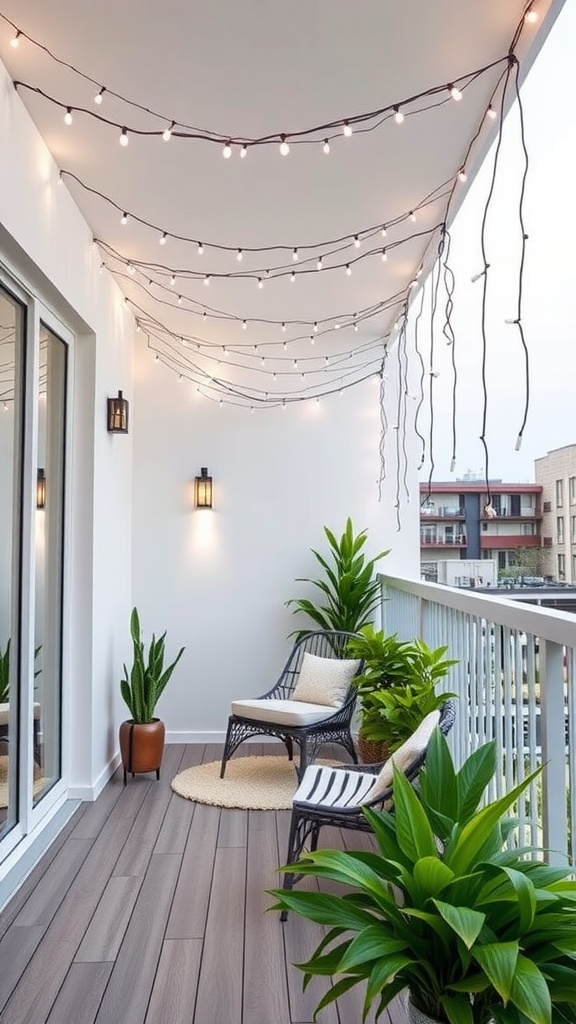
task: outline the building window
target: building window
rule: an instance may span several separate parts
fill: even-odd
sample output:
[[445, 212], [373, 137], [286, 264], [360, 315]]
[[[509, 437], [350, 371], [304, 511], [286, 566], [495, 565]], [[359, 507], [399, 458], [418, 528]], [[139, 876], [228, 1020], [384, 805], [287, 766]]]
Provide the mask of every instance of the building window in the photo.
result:
[[534, 535], [534, 523], [530, 522], [531, 523], [525, 523], [521, 524], [521, 531], [523, 535]]
[[556, 507], [559, 508], [563, 507], [563, 480], [559, 478], [555, 483]]
[[571, 543], [576, 543], [576, 516], [570, 516], [571, 532]]
[[569, 500], [571, 505], [576, 504], [576, 476], [571, 476], [569, 479]]
[[498, 551], [498, 570], [505, 570], [507, 567], [507, 555], [506, 551]]
[[558, 554], [557, 559], [557, 575], [559, 580], [565, 580], [565, 554]]
[[571, 581], [572, 583], [576, 582], [576, 555], [572, 555], [572, 577]]
[[557, 517], [556, 522], [556, 539], [558, 544], [564, 544], [564, 521], [563, 517]]

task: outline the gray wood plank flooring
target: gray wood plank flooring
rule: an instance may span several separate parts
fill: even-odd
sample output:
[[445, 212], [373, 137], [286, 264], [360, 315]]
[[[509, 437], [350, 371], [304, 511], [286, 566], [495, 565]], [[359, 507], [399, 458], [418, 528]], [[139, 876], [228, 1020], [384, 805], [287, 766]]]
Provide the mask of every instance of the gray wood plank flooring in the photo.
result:
[[[273, 900], [265, 891], [282, 883], [276, 869], [285, 859], [290, 813], [228, 810], [187, 802], [172, 792], [170, 782], [175, 773], [197, 763], [221, 758], [221, 746], [213, 745], [167, 746], [160, 782], [152, 776], [137, 776], [124, 788], [118, 771], [95, 803], [82, 805], [0, 916], [0, 1024], [312, 1024], [314, 1008], [325, 990], [325, 982], [316, 978], [303, 993], [300, 973], [292, 964], [311, 954], [323, 931], [293, 914], [283, 926], [277, 913], [267, 911]], [[352, 991], [318, 1015], [318, 1024], [360, 1024], [363, 994]], [[353, 849], [355, 836], [330, 829], [321, 838], [321, 844]], [[407, 1024], [403, 1000], [399, 998], [381, 1018], [380, 1024]], [[237, 755], [272, 753], [273, 748], [246, 744]], [[358, 836], [358, 846], [364, 848], [370, 837]], [[316, 885], [310, 878], [299, 885]]]

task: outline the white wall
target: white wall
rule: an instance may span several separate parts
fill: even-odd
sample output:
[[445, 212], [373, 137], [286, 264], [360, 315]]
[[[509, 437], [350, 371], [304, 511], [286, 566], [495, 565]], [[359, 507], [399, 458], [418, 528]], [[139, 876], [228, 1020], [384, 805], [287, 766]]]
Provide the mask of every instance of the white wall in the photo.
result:
[[68, 710], [69, 778], [74, 792], [87, 795], [102, 782], [117, 747], [117, 726], [122, 714], [118, 694], [120, 666], [129, 649], [125, 627], [131, 603], [131, 493], [132, 437], [108, 435], [105, 423], [105, 398], [121, 388], [131, 398], [133, 323], [118, 290], [107, 274], [99, 275], [100, 257], [93, 245], [91, 233], [64, 186], [58, 185], [58, 170], [17, 95], [4, 67], [0, 67], [0, 260], [25, 287], [42, 299], [76, 335], [69, 392], [72, 402], [71, 441], [68, 452], [69, 472], [68, 586], [65, 613], [70, 640], [66, 658], [68, 687], [65, 699]]
[[[199, 396], [191, 383], [178, 383], [174, 373], [153, 361], [143, 335], [137, 336], [134, 428], [133, 557], [133, 593], [146, 634], [168, 630], [167, 653], [173, 656], [182, 644], [187, 650], [159, 706], [171, 739], [219, 739], [227, 723], [231, 698], [261, 694], [275, 682], [290, 647], [287, 636], [296, 626], [310, 623], [283, 606], [287, 598], [304, 596], [309, 588], [295, 578], [319, 575], [310, 547], [327, 551], [324, 524], [340, 534], [349, 514], [356, 529], [369, 528], [368, 552], [373, 555], [385, 547], [393, 550], [381, 564], [390, 573], [419, 575], [418, 512], [418, 482], [413, 479], [411, 505], [403, 500], [401, 533], [396, 531], [393, 452], [382, 502], [378, 503], [379, 389], [375, 380], [328, 399], [275, 410], [249, 411], [215, 403]], [[214, 510], [193, 510], [191, 484], [203, 465], [214, 479]]]

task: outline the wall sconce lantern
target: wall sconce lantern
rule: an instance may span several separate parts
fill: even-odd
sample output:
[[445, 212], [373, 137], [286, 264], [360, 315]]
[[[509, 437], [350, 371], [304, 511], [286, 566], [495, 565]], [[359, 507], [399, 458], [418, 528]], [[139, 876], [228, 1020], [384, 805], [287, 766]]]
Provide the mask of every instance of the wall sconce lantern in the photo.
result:
[[195, 476], [194, 489], [194, 502], [196, 508], [212, 508], [212, 477], [208, 475], [208, 471], [206, 467], [201, 467], [200, 476]]
[[123, 396], [123, 392], [120, 390], [117, 397], [107, 399], [107, 428], [109, 432], [120, 433], [128, 433], [129, 402]]
[[37, 509], [45, 509], [46, 499], [46, 481], [44, 468], [38, 468], [37, 473], [36, 505]]

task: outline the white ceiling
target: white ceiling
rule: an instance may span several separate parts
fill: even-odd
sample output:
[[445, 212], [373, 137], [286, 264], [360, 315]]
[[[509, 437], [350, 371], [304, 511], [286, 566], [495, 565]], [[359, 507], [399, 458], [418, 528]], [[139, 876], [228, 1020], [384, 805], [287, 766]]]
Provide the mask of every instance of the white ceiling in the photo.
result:
[[[75, 0], [1, 0], [0, 12], [25, 33], [108, 90], [100, 107], [93, 104], [97, 88], [25, 39], [12, 49], [13, 28], [0, 19], [0, 56], [13, 78], [43, 90], [64, 105], [64, 109], [22, 87], [18, 91], [60, 167], [129, 212], [167, 232], [188, 236], [195, 241], [159, 243], [159, 233], [132, 220], [122, 227], [119, 211], [65, 174], [63, 178], [95, 234], [125, 259], [166, 266], [129, 275], [123, 262], [103, 254], [138, 317], [159, 322], [150, 341], [169, 365], [210, 389], [212, 377], [257, 397], [317, 393], [378, 371], [383, 337], [391, 331], [416, 271], [437, 250], [438, 234], [430, 231], [446, 217], [447, 194], [419, 210], [414, 224], [407, 215], [436, 190], [451, 191], [474, 134], [482, 127], [466, 171], [483, 155], [497, 124], [483, 116], [505, 64], [481, 75], [466, 88], [461, 103], [450, 99], [447, 90], [408, 105], [403, 125], [386, 115], [378, 129], [343, 138], [341, 126], [312, 134], [306, 144], [293, 143], [288, 157], [280, 156], [277, 143], [251, 147], [243, 160], [236, 145], [229, 160], [222, 157], [222, 142], [131, 135], [128, 147], [119, 146], [119, 130], [77, 110], [69, 127], [62, 121], [65, 106], [81, 107], [119, 124], [160, 133], [171, 120], [235, 139], [295, 132], [383, 108], [455, 80], [504, 57], [526, 6], [523, 0], [293, 0], [214, 0], [210, 5], [168, 0], [161, 4], [125, 0], [83, 4]], [[527, 68], [562, 3], [537, 0], [538, 22], [524, 25], [517, 53]], [[357, 249], [351, 236], [343, 246], [326, 243], [400, 219], [383, 240], [379, 230]], [[354, 314], [382, 303], [398, 294], [393, 308], [362, 320], [354, 332]], [[249, 279], [184, 280], [184, 274], [253, 273]], [[239, 263], [236, 248], [286, 246], [287, 250], [245, 255]], [[111, 90], [163, 116], [152, 116], [108, 95]], [[450, 217], [468, 188], [457, 181]], [[320, 255], [338, 269], [315, 270]], [[281, 321], [304, 321], [282, 333]], [[191, 339], [185, 348], [165, 332]], [[324, 155], [322, 139], [331, 135], [330, 155]], [[210, 247], [210, 243], [233, 247], [229, 254]], [[381, 246], [390, 246], [388, 262], [381, 261]], [[298, 264], [291, 260], [292, 247], [300, 247]], [[212, 310], [232, 316], [231, 320], [210, 316]], [[419, 231], [423, 235], [394, 246]]]

